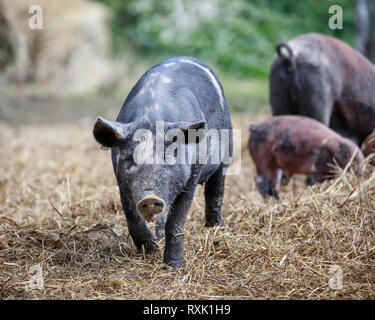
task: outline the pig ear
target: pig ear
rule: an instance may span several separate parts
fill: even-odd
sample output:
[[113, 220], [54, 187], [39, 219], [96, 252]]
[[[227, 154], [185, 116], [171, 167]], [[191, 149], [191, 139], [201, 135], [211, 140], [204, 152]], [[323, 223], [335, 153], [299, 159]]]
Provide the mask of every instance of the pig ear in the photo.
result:
[[132, 123], [122, 124], [124, 123], [110, 121], [105, 119], [101, 117], [98, 117], [94, 127], [93, 133], [95, 138], [99, 143], [105, 147], [110, 147], [118, 146], [121, 141], [125, 139], [130, 130]]
[[179, 129], [183, 131], [184, 133], [188, 131], [190, 129], [196, 129], [194, 130], [205, 129], [206, 127], [206, 122], [202, 120], [198, 120], [200, 121], [188, 121], [170, 122], [166, 122], [165, 124], [165, 128], [167, 132], [170, 129]]
[[177, 129], [181, 130], [184, 134], [185, 138], [185, 143], [188, 144], [189, 142], [188, 135], [189, 129], [197, 130], [202, 129], [206, 129], [206, 122], [202, 120], [198, 120], [200, 121], [188, 121], [170, 122], [166, 122], [165, 125], [165, 130], [166, 132], [171, 129]]

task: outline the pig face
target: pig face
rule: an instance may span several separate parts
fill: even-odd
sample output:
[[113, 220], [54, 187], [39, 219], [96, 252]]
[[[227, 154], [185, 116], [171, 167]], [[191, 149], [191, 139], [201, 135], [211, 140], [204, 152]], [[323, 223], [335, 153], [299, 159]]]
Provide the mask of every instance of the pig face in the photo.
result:
[[[189, 129], [201, 129], [205, 127], [205, 122], [201, 121], [191, 122], [184, 121], [164, 123], [163, 138], [156, 129], [156, 124], [142, 121], [128, 123], [112, 122], [99, 117], [94, 128], [94, 135], [97, 141], [104, 146], [113, 148], [113, 160], [116, 177], [120, 189], [121, 197], [125, 198], [134, 210], [147, 221], [153, 221], [160, 215], [168, 211], [179, 193], [183, 190], [191, 174], [192, 167], [184, 156], [188, 154], [187, 149], [195, 147], [194, 143], [190, 145], [186, 139], [185, 135]], [[171, 129], [177, 129], [177, 135], [171, 138]], [[173, 149], [172, 144], [179, 147]], [[164, 132], [168, 132], [165, 138]]]

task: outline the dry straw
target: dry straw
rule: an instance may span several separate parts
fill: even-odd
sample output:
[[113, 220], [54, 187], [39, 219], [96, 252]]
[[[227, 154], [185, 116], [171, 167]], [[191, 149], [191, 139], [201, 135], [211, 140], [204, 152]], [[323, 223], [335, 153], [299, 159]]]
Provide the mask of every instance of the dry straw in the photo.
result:
[[[198, 189], [186, 224], [185, 239], [184, 268], [180, 271], [167, 268], [161, 263], [164, 243], [160, 241], [160, 249], [150, 256], [138, 253], [129, 236], [110, 162], [110, 152], [101, 150], [92, 137], [90, 128], [64, 125], [58, 126], [31, 126], [11, 127], [0, 123], [0, 299], [256, 299], [375, 299], [374, 283], [375, 229], [373, 214], [375, 205], [374, 170], [368, 165], [365, 173], [358, 181], [350, 168], [337, 170], [339, 178], [307, 189], [301, 177], [294, 178], [281, 192], [281, 200], [262, 200], [256, 189], [253, 179], [254, 169], [247, 150], [248, 123], [262, 119], [250, 115], [233, 118], [235, 126], [243, 129], [242, 175], [227, 177], [226, 192], [223, 210], [225, 225], [219, 228], [204, 228], [204, 204], [202, 188]], [[43, 287], [39, 289], [30, 286], [30, 268], [36, 265], [42, 269]], [[330, 288], [329, 281], [334, 275], [329, 271], [334, 264], [342, 269], [342, 288]]]

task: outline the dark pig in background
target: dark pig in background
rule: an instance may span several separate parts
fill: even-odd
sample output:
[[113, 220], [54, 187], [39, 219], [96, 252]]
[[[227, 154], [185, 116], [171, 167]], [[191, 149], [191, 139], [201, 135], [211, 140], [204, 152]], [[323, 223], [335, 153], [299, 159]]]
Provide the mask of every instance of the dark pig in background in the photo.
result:
[[[122, 204], [127, 220], [129, 232], [137, 248], [141, 249], [143, 245], [147, 252], [157, 250], [156, 237], [148, 228], [145, 220], [152, 221], [161, 216], [156, 227], [157, 234], [161, 235], [165, 232], [165, 240], [164, 263], [174, 267], [181, 267], [183, 263], [183, 250], [184, 226], [197, 184], [204, 184], [206, 226], [222, 225], [221, 207], [223, 198], [225, 171], [232, 156], [232, 126], [229, 111], [222, 87], [217, 77], [209, 67], [194, 58], [186, 57], [179, 57], [164, 61], [148, 70], [135, 85], [125, 101], [116, 121], [109, 121], [99, 117], [94, 128], [94, 136], [101, 145], [112, 148], [112, 163], [119, 187]], [[207, 163], [191, 162], [170, 164], [166, 163], [137, 163], [134, 158], [134, 151], [140, 143], [135, 136], [139, 130], [149, 130], [155, 138], [157, 131], [157, 122], [162, 122], [166, 133], [173, 128], [187, 136], [192, 129], [217, 130], [225, 130], [228, 134], [227, 148], [220, 155], [219, 161], [212, 161], [208, 155]], [[197, 147], [199, 141], [188, 141], [184, 138], [181, 144], [183, 152]], [[166, 140], [162, 146], [164, 155], [174, 140]], [[207, 154], [209, 155], [211, 148], [217, 148], [207, 138]], [[158, 148], [151, 145], [151, 150]]]
[[333, 37], [314, 33], [300, 35], [285, 43], [279, 43], [276, 47], [277, 53], [272, 65], [270, 75], [270, 101], [273, 115], [293, 114], [306, 116], [317, 120], [344, 136], [350, 138], [359, 146], [371, 132], [375, 125], [375, 66], [360, 53], [341, 41]]
[[256, 166], [256, 175], [255, 180], [259, 191], [263, 197], [272, 196], [278, 198], [282, 172], [288, 177], [297, 174], [311, 175], [316, 182], [322, 182], [327, 179], [332, 178], [332, 166], [336, 162], [340, 167], [344, 168], [350, 161], [355, 152], [354, 162], [358, 167], [364, 158], [362, 153], [354, 142], [346, 138], [341, 136], [321, 123], [313, 119], [307, 117], [291, 115], [285, 115], [283, 116], [275, 116], [257, 125], [253, 124], [248, 127], [251, 133], [248, 145], [250, 154]]

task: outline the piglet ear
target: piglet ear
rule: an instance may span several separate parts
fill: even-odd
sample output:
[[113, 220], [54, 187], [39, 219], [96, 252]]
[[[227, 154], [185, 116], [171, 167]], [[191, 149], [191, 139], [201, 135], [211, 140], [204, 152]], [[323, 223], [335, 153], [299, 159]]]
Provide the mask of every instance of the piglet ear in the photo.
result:
[[121, 141], [125, 140], [126, 137], [130, 130], [132, 123], [123, 124], [123, 123], [110, 121], [103, 118], [102, 117], [98, 117], [94, 127], [93, 133], [95, 138], [102, 146], [111, 148], [119, 145]]

